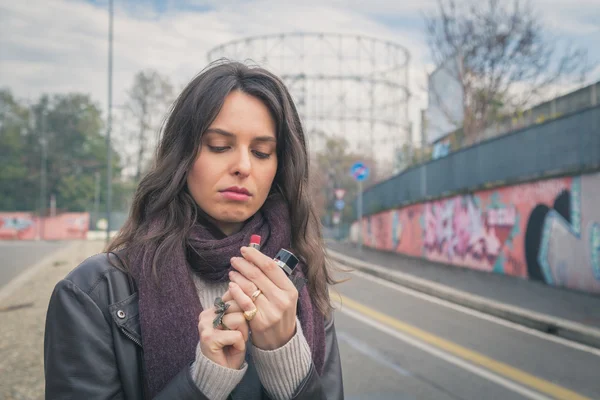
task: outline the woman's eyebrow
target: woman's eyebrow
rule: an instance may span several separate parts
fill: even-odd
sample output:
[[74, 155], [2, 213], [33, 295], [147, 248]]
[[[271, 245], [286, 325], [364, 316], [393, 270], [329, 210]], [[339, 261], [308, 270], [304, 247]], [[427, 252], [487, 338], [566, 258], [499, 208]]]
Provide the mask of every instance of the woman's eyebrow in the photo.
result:
[[[235, 134], [219, 128], [208, 128], [205, 133], [214, 133], [228, 137], [231, 137], [235, 138], [236, 136]], [[276, 138], [272, 136], [260, 136], [252, 139], [253, 141], [266, 142], [271, 142], [276, 143]]]
[[208, 128], [205, 133], [214, 133], [229, 137], [235, 137], [236, 135], [230, 132], [223, 130], [219, 128]]
[[261, 136], [253, 139], [253, 141], [266, 142], [271, 142], [276, 143], [276, 138], [272, 136]]

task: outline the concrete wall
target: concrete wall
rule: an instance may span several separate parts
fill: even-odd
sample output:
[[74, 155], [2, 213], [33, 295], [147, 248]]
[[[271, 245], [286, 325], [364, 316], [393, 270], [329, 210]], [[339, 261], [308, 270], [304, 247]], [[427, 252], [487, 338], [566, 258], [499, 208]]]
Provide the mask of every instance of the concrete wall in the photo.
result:
[[396, 252], [462, 267], [540, 280], [552, 285], [591, 292], [600, 293], [600, 173], [544, 180], [471, 193], [385, 211], [363, 218], [361, 226], [356, 221], [351, 228], [350, 240], [356, 242], [361, 227], [365, 246]]

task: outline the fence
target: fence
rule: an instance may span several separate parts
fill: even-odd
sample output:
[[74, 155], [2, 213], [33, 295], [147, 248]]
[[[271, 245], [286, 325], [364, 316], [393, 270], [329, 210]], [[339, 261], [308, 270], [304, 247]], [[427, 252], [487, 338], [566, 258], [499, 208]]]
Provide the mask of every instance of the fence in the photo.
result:
[[494, 137], [505, 134], [516, 129], [520, 129], [573, 113], [583, 109], [600, 105], [600, 81], [567, 94], [542, 103], [518, 115], [508, 116], [487, 127], [481, 136], [481, 140], [485, 140]]
[[452, 153], [447, 156], [406, 170], [401, 173], [366, 190], [363, 197], [363, 214], [367, 215], [412, 203], [487, 187], [600, 168], [600, 106], [597, 106], [522, 129]]

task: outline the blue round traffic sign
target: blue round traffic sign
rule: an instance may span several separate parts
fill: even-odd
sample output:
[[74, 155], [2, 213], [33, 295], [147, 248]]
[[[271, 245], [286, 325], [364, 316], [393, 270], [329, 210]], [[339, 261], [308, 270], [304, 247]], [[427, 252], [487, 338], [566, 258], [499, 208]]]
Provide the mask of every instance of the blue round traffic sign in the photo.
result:
[[360, 162], [356, 162], [351, 168], [350, 172], [354, 179], [358, 181], [363, 181], [367, 179], [369, 175], [369, 169], [364, 163]]
[[344, 200], [336, 200], [335, 203], [335, 207], [336, 209], [341, 211], [345, 207], [345, 203]]

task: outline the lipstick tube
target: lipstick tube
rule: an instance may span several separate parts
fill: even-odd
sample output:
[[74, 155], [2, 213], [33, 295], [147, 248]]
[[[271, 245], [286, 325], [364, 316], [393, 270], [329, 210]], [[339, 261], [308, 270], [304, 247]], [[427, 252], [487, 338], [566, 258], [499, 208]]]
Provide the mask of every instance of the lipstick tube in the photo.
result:
[[260, 251], [261, 246], [260, 241], [261, 243], [261, 236], [259, 235], [252, 235], [250, 239], [250, 242], [249, 247], [255, 248], [256, 249]]

